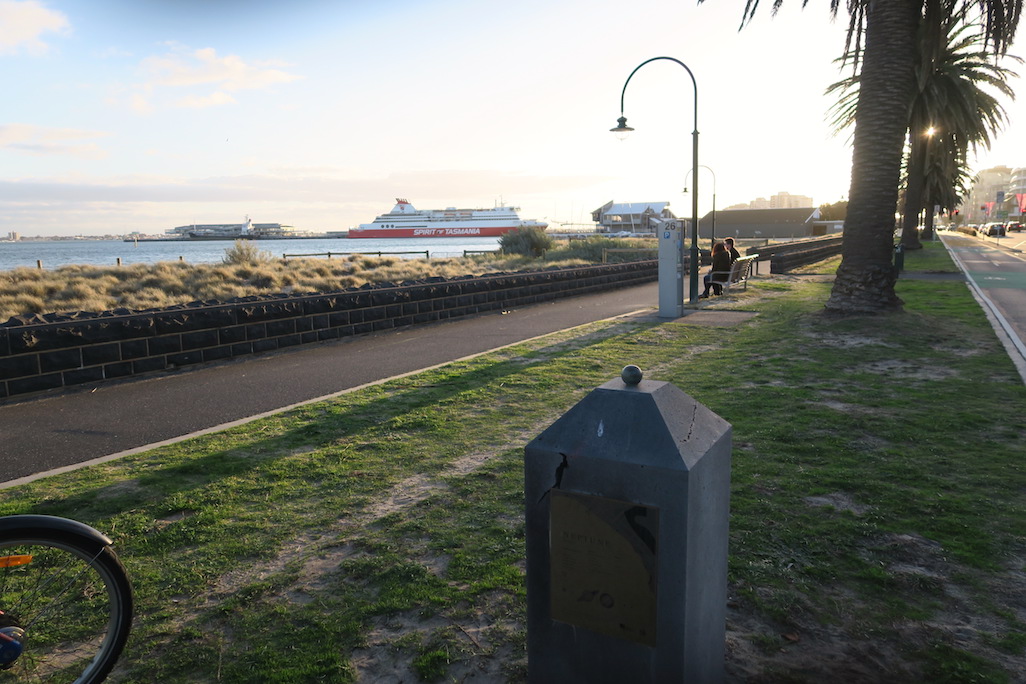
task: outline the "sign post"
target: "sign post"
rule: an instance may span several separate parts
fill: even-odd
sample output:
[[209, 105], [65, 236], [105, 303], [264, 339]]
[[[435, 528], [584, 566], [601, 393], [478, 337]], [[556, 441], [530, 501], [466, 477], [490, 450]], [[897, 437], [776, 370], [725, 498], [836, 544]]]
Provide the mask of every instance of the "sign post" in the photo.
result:
[[683, 314], [683, 302], [684, 292], [682, 254], [682, 221], [672, 220], [657, 223], [656, 228], [659, 239], [658, 262], [658, 278], [659, 318], [680, 318]]

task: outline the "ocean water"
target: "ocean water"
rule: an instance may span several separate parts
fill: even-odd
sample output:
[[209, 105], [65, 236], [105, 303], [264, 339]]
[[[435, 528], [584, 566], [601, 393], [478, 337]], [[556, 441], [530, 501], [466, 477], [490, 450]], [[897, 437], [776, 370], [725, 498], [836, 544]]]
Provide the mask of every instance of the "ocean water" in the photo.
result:
[[[119, 257], [123, 265], [182, 260], [189, 263], [219, 263], [232, 245], [233, 241], [150, 241], [128, 242], [108, 240], [64, 240], [60, 241], [36, 241], [0, 242], [0, 271], [23, 267], [36, 268], [38, 262], [47, 270], [69, 265], [115, 266]], [[287, 255], [332, 253], [332, 257], [344, 253], [393, 252], [416, 252], [412, 254], [396, 254], [402, 258], [424, 258], [426, 250], [431, 258], [463, 256], [465, 250], [498, 250], [499, 237], [469, 237], [465, 238], [431, 238], [349, 239], [342, 238], [265, 240], [253, 241], [258, 248], [276, 257]]]

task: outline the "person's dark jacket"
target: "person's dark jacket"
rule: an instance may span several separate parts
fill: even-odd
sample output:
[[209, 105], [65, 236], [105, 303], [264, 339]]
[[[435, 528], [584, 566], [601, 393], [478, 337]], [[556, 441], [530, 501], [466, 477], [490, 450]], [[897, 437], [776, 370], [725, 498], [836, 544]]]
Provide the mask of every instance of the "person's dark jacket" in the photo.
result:
[[729, 273], [731, 269], [732, 261], [729, 251], [724, 250], [713, 254], [711, 272], [714, 274], [711, 279], [716, 282], [727, 282], [729, 278]]

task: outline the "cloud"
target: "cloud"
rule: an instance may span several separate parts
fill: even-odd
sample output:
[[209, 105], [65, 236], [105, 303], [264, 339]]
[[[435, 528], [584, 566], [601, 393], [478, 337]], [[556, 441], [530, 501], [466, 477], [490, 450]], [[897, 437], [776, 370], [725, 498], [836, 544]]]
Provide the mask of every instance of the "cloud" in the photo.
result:
[[94, 142], [87, 142], [92, 139], [107, 136], [105, 132], [70, 129], [49, 128], [28, 124], [15, 123], [0, 126], [0, 148], [40, 156], [68, 156], [92, 159], [102, 158], [107, 155], [106, 151]]
[[66, 33], [70, 30], [70, 23], [64, 14], [47, 8], [35, 0], [0, 0], [0, 55], [9, 54], [16, 54], [23, 50], [31, 55], [39, 55], [48, 52], [48, 46], [41, 38], [42, 34], [49, 32]]
[[131, 175], [93, 179], [76, 173], [61, 177], [9, 179], [0, 178], [0, 235], [15, 229], [25, 235], [71, 235], [121, 233], [136, 230], [157, 234], [168, 228], [197, 220], [214, 222], [236, 220], [247, 214], [269, 221], [281, 221], [308, 230], [336, 230], [361, 223], [390, 208], [396, 195], [408, 196], [421, 209], [449, 206], [491, 206], [494, 200], [504, 199], [522, 208], [523, 218], [544, 218], [552, 201], [543, 193], [580, 192], [607, 178], [589, 175], [532, 175], [485, 169], [435, 172], [408, 171], [374, 178], [353, 170], [329, 167], [277, 168], [272, 173], [188, 178], [168, 176]]
[[128, 98], [129, 107], [138, 114], [149, 114], [156, 110], [146, 94], [141, 92], [132, 95]]
[[184, 108], [203, 108], [237, 103], [235, 99], [229, 94], [218, 91], [206, 96], [189, 95], [177, 101], [176, 106]]
[[122, 48], [114, 46], [110, 46], [94, 52], [95, 56], [100, 59], [119, 59], [130, 58], [134, 55], [132, 53]]
[[[334, 174], [328, 169], [292, 169], [269, 175], [212, 176], [188, 179], [132, 177], [84, 182], [80, 179], [46, 179], [0, 180], [0, 204], [16, 198], [20, 202], [197, 202], [230, 203], [271, 202], [323, 203], [380, 202], [388, 204], [399, 190], [427, 206], [436, 202], [463, 201], [486, 205], [502, 191], [517, 196], [564, 188], [571, 189], [605, 179], [588, 175], [571, 177], [523, 175], [491, 170], [424, 172], [404, 172], [381, 178], [356, 178]], [[461, 187], [461, 197], [452, 197], [452, 187]]]
[[285, 66], [277, 62], [260, 62], [248, 64], [236, 55], [219, 57], [213, 48], [203, 48], [186, 55], [170, 55], [146, 58], [143, 62], [143, 67], [155, 75], [159, 84], [174, 87], [215, 84], [221, 88], [231, 91], [265, 88], [273, 84], [291, 82], [302, 77], [272, 67]]
[[140, 93], [131, 98], [130, 105], [136, 112], [147, 113], [153, 110], [155, 96], [169, 90], [190, 92], [175, 99], [169, 103], [176, 107], [199, 108], [236, 104], [236, 100], [230, 93], [248, 90], [258, 90], [298, 80], [304, 77], [283, 70], [284, 63], [273, 61], [247, 62], [238, 55], [219, 56], [214, 48], [190, 50], [173, 43], [168, 54], [145, 58], [140, 65], [149, 78], [146, 82], [137, 86]]

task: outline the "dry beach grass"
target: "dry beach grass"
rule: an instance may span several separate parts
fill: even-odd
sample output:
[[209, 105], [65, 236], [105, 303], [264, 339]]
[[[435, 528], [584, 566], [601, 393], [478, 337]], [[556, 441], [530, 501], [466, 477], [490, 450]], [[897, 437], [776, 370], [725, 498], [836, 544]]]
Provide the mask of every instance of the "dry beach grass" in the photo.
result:
[[[573, 265], [600, 262], [604, 247], [646, 248], [646, 241], [595, 239], [558, 246], [540, 258], [497, 253], [442, 259], [404, 259], [394, 256], [356, 255], [332, 258], [277, 259], [244, 241], [227, 249], [222, 264], [192, 264], [181, 262], [166, 262], [109, 267], [75, 265], [45, 270], [24, 267], [0, 272], [0, 324], [13, 316], [81, 311], [98, 312], [122, 308], [136, 310], [164, 307], [196, 301], [225, 300], [249, 295], [327, 292], [360, 286], [370, 282], [399, 282], [430, 277], [446, 277]], [[634, 258], [645, 252], [636, 252], [629, 257]]]
[[334, 291], [359, 286], [372, 281], [404, 281], [436, 275], [461, 275], [467, 273], [468, 266], [483, 273], [507, 269], [513, 264], [505, 260], [476, 259], [469, 263], [465, 259], [405, 260], [394, 257], [358, 257], [349, 258], [280, 260], [243, 264], [193, 264], [170, 262], [113, 267], [75, 265], [50, 271], [22, 268], [0, 273], [0, 322], [16, 315], [78, 311], [97, 312], [119, 308], [138, 309], [158, 308], [194, 301], [216, 300], [223, 301], [236, 297], [263, 294]]

